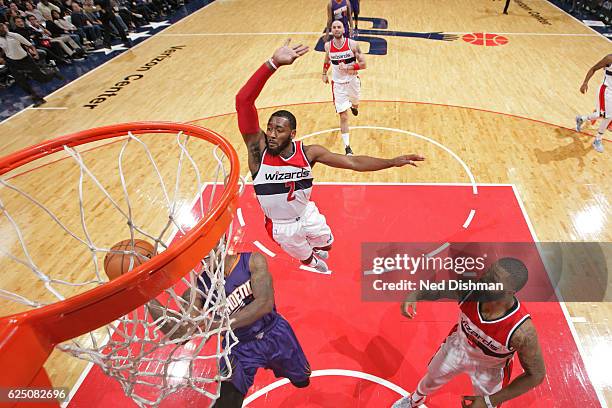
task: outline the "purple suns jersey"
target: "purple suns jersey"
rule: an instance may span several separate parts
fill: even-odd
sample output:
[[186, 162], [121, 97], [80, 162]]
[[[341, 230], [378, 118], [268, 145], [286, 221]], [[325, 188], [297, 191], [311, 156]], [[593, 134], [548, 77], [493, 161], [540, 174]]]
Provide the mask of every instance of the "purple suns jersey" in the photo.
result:
[[[251, 273], [249, 264], [251, 253], [246, 252], [237, 254], [238, 258], [233, 268], [225, 279], [225, 291], [227, 298], [227, 303], [230, 310], [230, 317], [241, 310], [254, 300], [251, 285]], [[275, 305], [273, 311], [264, 316], [250, 325], [233, 330], [240, 341], [244, 341], [256, 338], [261, 335], [267, 330], [274, 325], [278, 316]], [[206, 287], [210, 287], [210, 281], [204, 273], [202, 276]], [[202, 291], [207, 292], [200, 281], [199, 286]]]
[[331, 0], [331, 4], [333, 21], [340, 20], [344, 26], [345, 32], [345, 37], [349, 37], [349, 28], [348, 9], [347, 0]]

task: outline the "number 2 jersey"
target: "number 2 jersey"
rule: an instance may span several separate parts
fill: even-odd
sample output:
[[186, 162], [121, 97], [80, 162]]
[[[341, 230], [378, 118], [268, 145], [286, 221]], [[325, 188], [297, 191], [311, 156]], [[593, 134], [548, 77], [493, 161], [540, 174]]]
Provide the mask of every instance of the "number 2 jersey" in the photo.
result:
[[304, 151], [304, 147], [301, 141], [293, 141], [293, 154], [288, 158], [271, 155], [266, 148], [262, 155], [261, 163], [258, 171], [253, 177], [253, 181], [255, 193], [266, 217], [272, 220], [294, 220], [302, 216], [306, 207], [310, 200], [313, 179], [311, 166]]

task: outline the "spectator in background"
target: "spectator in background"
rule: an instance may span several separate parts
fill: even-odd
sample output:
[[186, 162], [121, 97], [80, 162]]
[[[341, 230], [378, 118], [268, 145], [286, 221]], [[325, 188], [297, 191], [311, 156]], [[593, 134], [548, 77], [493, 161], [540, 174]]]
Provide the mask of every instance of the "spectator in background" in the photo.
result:
[[37, 20], [41, 23], [45, 20], [41, 12], [33, 6], [32, 2], [28, 1], [24, 2], [25, 8], [25, 18], [26, 18], [31, 15], [35, 16]]
[[24, 17], [25, 17], [25, 12], [19, 9], [16, 3], [10, 3], [9, 7], [11, 11], [13, 11], [15, 16]]
[[114, 26], [122, 40], [124, 44], [128, 48], [132, 46], [132, 42], [127, 36], [126, 32], [123, 28], [114, 12], [111, 0], [95, 0], [93, 3], [100, 7], [100, 17], [104, 30], [104, 44], [106, 48], [112, 48], [111, 38], [113, 29]]
[[40, 33], [43, 39], [48, 39], [52, 45], [55, 45], [61, 48], [63, 52], [69, 57], [76, 60], [80, 58], [78, 50], [80, 47], [67, 35], [53, 36], [53, 34], [39, 23], [34, 16], [28, 16], [28, 22], [31, 28]]
[[20, 18], [15, 19], [16, 28], [14, 32], [18, 33], [34, 44], [41, 58], [46, 55], [46, 60], [50, 63], [53, 61], [65, 64], [69, 64], [70, 62], [66, 60], [65, 55], [62, 49], [58, 44], [54, 44], [47, 38], [45, 38], [43, 34], [37, 31], [30, 26], [25, 24], [24, 19]]
[[88, 15], [84, 13], [82, 9], [77, 2], [72, 2], [72, 11], [71, 18], [72, 24], [84, 32], [89, 41], [94, 43], [102, 37], [103, 31], [101, 24], [96, 24], [95, 20], [92, 20]]
[[61, 17], [60, 13], [54, 10], [53, 9], [52, 13], [52, 20], [46, 22], [45, 25], [48, 30], [52, 33], [53, 37], [59, 37], [63, 35], [67, 35], [71, 37], [74, 42], [76, 43], [80, 49], [82, 45], [81, 39], [79, 35], [75, 26], [69, 23]]
[[6, 20], [10, 29], [14, 29], [15, 25], [14, 24], [14, 19], [18, 17], [20, 17], [20, 13], [17, 11], [19, 10], [14, 7], [9, 7], [9, 8], [5, 15]]
[[45, 20], [52, 20], [51, 12], [54, 10], [58, 12], [58, 14], [61, 10], [58, 6], [52, 3], [51, 3], [47, 0], [40, 0], [40, 1], [37, 6], [37, 8], [40, 12]]
[[8, 6], [5, 5], [4, 0], [0, 0], [0, 20], [5, 21], [7, 20], [3, 20], [5, 15], [8, 10]]
[[34, 106], [39, 106], [47, 101], [37, 93], [31, 86], [28, 81], [25, 73], [31, 74], [36, 81], [46, 82], [58, 75], [57, 73], [49, 74], [44, 74], [36, 63], [24, 49], [24, 45], [32, 55], [37, 58], [38, 54], [34, 46], [27, 40], [19, 34], [9, 32], [6, 24], [0, 23], [0, 49], [5, 58], [0, 57], [0, 64], [6, 64], [19, 87], [21, 88], [33, 98]]

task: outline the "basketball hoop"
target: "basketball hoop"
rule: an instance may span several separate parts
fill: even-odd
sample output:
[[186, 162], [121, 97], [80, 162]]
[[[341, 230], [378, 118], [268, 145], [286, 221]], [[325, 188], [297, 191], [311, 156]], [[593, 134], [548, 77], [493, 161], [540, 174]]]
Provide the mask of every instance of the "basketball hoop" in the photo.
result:
[[[5, 388], [50, 387], [51, 383], [43, 365], [55, 346], [100, 366], [104, 372], [120, 381], [125, 392], [140, 406], [157, 406], [166, 396], [188, 387], [214, 400], [218, 395], [218, 384], [232, 373], [220, 373], [218, 367], [236, 341], [230, 328], [224, 289], [224, 259], [236, 231], [232, 231], [232, 220], [239, 194], [239, 159], [228, 141], [213, 131], [192, 125], [167, 122], [138, 122], [102, 127], [76, 133], [41, 143], [0, 159], [0, 226], [15, 236], [0, 243], [0, 271], [21, 268], [36, 279], [30, 286], [47, 288], [43, 299], [35, 299], [13, 288], [0, 288], [0, 300], [26, 306], [32, 309], [0, 318], [0, 386]], [[100, 260], [110, 251], [111, 243], [136, 236], [154, 244], [157, 255], [109, 283], [101, 271]], [[86, 260], [64, 259], [66, 264], [48, 263], [32, 247], [43, 248], [58, 235], [55, 249], [88, 251], [89, 276], [72, 281], [55, 276], [56, 271]], [[49, 166], [58, 166], [62, 177], [50, 179], [62, 186], [68, 186], [73, 178], [77, 184], [75, 188], [44, 195], [49, 183], [38, 186], [21, 180], [33, 175], [46, 176]], [[64, 219], [60, 213], [71, 193], [78, 195], [78, 207], [74, 203], [74, 219]], [[208, 376], [197, 376], [192, 371], [193, 363], [199, 359], [213, 364]], [[29, 224], [44, 220], [51, 221], [52, 232], [29, 231]], [[117, 158], [118, 175], [98, 177], [97, 173], [108, 173], [111, 163], [99, 158], [104, 156]], [[157, 360], [164, 368], [154, 374], [141, 367]], [[169, 374], [176, 365], [188, 367], [181, 379]], [[102, 327], [107, 339], [103, 341], [91, 332]], [[202, 165], [210, 168], [210, 175], [203, 178], [199, 170]], [[186, 208], [185, 197], [193, 193], [196, 199]], [[153, 307], [148, 303], [155, 297], [158, 311], [153, 319]], [[204, 306], [198, 311], [194, 304], [197, 294]], [[122, 225], [118, 228], [109, 236], [107, 225]], [[164, 135], [173, 135], [175, 143], [163, 142]], [[141, 193], [148, 185], [155, 193]], [[183, 289], [190, 289], [189, 296], [181, 297]], [[203, 275], [208, 276], [208, 285], [202, 286]], [[148, 194], [156, 199], [139, 200]], [[201, 157], [210, 152], [214, 160]], [[91, 228], [95, 222], [104, 224], [98, 228]], [[191, 342], [187, 353], [182, 345]], [[182, 337], [175, 336], [180, 326]], [[214, 262], [202, 262], [205, 256]], [[148, 166], [153, 170], [142, 175]], [[162, 325], [171, 330], [160, 331]], [[193, 143], [201, 145], [191, 150]]]

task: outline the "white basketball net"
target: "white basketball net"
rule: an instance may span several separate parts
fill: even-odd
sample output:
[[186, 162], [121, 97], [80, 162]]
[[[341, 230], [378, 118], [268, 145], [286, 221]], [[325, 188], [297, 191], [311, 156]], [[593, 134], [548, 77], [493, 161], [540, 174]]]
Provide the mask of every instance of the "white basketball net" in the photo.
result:
[[[44, 286], [51, 299], [62, 300], [73, 295], [76, 288], [88, 289], [108, 282], [101, 261], [114, 243], [124, 239], [144, 239], [155, 245], [158, 253], [166, 249], [176, 234], [184, 234], [189, 227], [179, 221], [185, 216], [185, 206], [181, 204], [184, 179], [191, 178], [191, 188], [199, 198], [206, 185], [210, 196], [196, 200], [195, 209], [204, 218], [223, 189], [228, 161], [218, 155], [218, 148], [209, 146], [216, 162], [210, 184], [203, 182], [198, 165], [199, 160], [188, 147], [190, 139], [201, 141], [179, 132], [170, 148], [167, 136], [162, 158], [173, 157], [178, 166], [172, 171], [162, 169], [141, 135], [127, 134], [121, 143], [116, 161], [119, 172], [117, 182], [112, 189], [107, 180], [97, 177], [84, 158], [85, 147], [73, 148], [64, 145], [65, 154], [78, 166], [76, 189], [78, 195], [80, 222], [66, 220], [62, 213], [47, 207], [35, 188], [29, 192], [6, 177], [0, 178], [0, 228], [3, 233], [10, 233], [12, 245], [0, 244], [0, 259], [2, 267], [26, 267], [32, 277]], [[179, 391], [196, 392], [212, 400], [219, 396], [220, 382], [232, 376], [228, 354], [237, 340], [231, 329], [224, 287], [224, 263], [229, 243], [238, 239], [239, 234], [230, 227], [225, 237], [210, 252], [197, 268], [191, 271], [175, 286], [166, 290], [154, 300], [100, 329], [63, 344], [59, 348], [79, 358], [88, 360], [99, 366], [106, 374], [118, 380], [126, 393], [141, 407], [158, 406], [162, 400]], [[69, 280], [55, 277], [56, 271], [45, 269], [45, 265], [29, 249], [33, 237], [24, 230], [29, 219], [19, 220], [24, 204], [34, 207], [38, 214], [58, 227], [73, 245], [85, 248], [90, 256], [90, 272], [85, 279]], [[150, 217], [136, 218], [137, 208], [130, 200], [134, 194], [130, 186], [142, 187], [142, 183], [129, 183], [128, 179], [134, 163], [126, 158], [128, 150], [140, 150], [139, 167], [150, 166], [153, 171], [149, 172], [161, 198], [162, 216], [155, 216], [155, 224], [149, 229]], [[97, 214], [91, 216], [87, 197], [94, 190], [103, 197], [95, 203], [113, 211], [126, 224], [121, 234], [101, 245], [91, 231], [92, 223], [106, 222]], [[0, 298], [35, 308], [54, 302], [32, 298], [26, 293], [2, 287], [0, 291]], [[143, 257], [133, 250], [113, 251], [132, 257]], [[11, 208], [10, 200], [21, 201], [17, 208]], [[222, 372], [220, 366], [224, 359], [229, 371]], [[155, 141], [165, 136], [156, 134]]]

